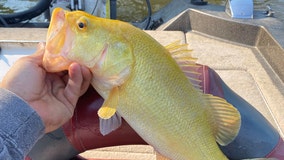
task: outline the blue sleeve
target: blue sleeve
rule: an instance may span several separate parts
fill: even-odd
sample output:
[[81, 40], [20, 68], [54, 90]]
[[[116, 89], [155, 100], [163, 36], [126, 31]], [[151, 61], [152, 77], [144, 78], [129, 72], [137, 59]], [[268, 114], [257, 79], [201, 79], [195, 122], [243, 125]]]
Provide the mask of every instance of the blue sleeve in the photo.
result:
[[44, 125], [38, 114], [23, 100], [10, 91], [0, 88], [0, 159], [11, 160], [23, 160], [32, 147], [40, 137], [42, 137], [44, 133]]

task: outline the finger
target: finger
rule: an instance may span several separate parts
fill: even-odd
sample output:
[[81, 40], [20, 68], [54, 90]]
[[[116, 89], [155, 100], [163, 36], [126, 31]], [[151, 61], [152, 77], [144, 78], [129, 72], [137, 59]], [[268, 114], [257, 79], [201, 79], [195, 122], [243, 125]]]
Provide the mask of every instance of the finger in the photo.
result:
[[65, 84], [67, 84], [69, 79], [69, 75], [67, 71], [66, 74], [61, 76], [61, 77]]
[[65, 84], [67, 84], [69, 77], [68, 71], [66, 70], [63, 71], [54, 73], [55, 74], [62, 79]]
[[75, 109], [75, 106], [80, 95], [81, 91], [81, 86], [83, 81], [83, 77], [82, 72], [80, 65], [76, 63], [72, 63], [69, 67], [69, 79], [68, 81], [64, 92], [66, 97], [68, 100], [73, 106]]
[[47, 73], [46, 78], [45, 80], [47, 84], [51, 84], [47, 87], [51, 87], [49, 88], [48, 88], [51, 92], [52, 90], [52, 94], [55, 96], [57, 96], [59, 93], [61, 89], [62, 92], [65, 88], [65, 84], [60, 77], [53, 73]]
[[42, 65], [43, 57], [45, 48], [44, 43], [39, 43], [37, 49], [34, 54], [21, 58], [23, 59], [27, 59], [31, 61], [31, 62], [36, 64], [37, 65], [41, 67]]
[[83, 74], [83, 80], [81, 88], [81, 92], [80, 95], [83, 95], [87, 90], [89, 88], [92, 77], [92, 75], [90, 71], [87, 67], [81, 66], [82, 76]]
[[37, 51], [34, 53], [35, 55], [38, 54], [43, 54], [45, 49], [45, 43], [43, 42], [39, 42], [41, 43], [38, 43], [37, 47]]
[[39, 43], [37, 47], [37, 49], [34, 54], [30, 55], [33, 57], [39, 57], [37, 56], [42, 57], [43, 56], [45, 48], [45, 44], [43, 43]]

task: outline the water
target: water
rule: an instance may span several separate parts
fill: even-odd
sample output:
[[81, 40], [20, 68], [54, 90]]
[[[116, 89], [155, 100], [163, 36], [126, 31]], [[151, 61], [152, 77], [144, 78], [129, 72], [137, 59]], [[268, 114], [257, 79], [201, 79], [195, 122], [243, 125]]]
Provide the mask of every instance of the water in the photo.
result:
[[7, 14], [11, 13], [20, 12], [32, 7], [35, 6], [38, 1], [39, 0], [0, 0], [0, 14]]
[[[148, 13], [147, 5], [145, 0], [117, 0], [117, 18], [121, 20], [132, 22], [138, 22], [143, 20], [147, 17]], [[35, 5], [38, 1], [39, 0], [0, 0], [0, 14], [6, 14], [23, 11]], [[257, 10], [265, 11], [267, 6], [265, 5], [270, 4], [272, 9], [275, 11], [275, 17], [283, 22], [284, 22], [284, 0], [254, 0], [254, 9]], [[154, 12], [158, 10], [163, 7], [171, 1], [172, 0], [150, 0], [151, 4], [151, 7], [153, 11]], [[215, 4], [223, 6], [225, 5], [226, 0], [207, 0], [209, 4]], [[42, 18], [37, 18], [36, 22], [37, 21], [42, 21], [45, 19], [41, 17]]]
[[[125, 21], [136, 22], [137, 22], [141, 21], [147, 17], [148, 13], [148, 8], [145, 0], [117, 0], [117, 18]], [[155, 12], [157, 11], [163, 7], [170, 2], [172, 1], [170, 0], [150, 0], [152, 11]]]
[[[38, 0], [0, 0], [0, 14], [6, 14], [15, 13], [19, 12], [24, 11], [34, 6], [38, 3]], [[45, 17], [42, 15], [39, 16], [34, 18], [31, 22], [42, 22], [46, 21]]]
[[[117, 8], [118, 18], [120, 19], [133, 22], [134, 21], [140, 21], [147, 17], [147, 8], [145, 0], [128, 0], [130, 1], [122, 0], [117, 0], [118, 10]], [[284, 21], [284, 0], [254, 0], [254, 9], [257, 10], [265, 11], [268, 4], [270, 4], [271, 7], [275, 12], [274, 16], [278, 19], [280, 19], [283, 23]], [[172, 0], [150, 0], [152, 7], [152, 9], [154, 12], [158, 10], [163, 7], [171, 1]], [[209, 4], [213, 4], [218, 5], [225, 6], [226, 0], [207, 0]]]

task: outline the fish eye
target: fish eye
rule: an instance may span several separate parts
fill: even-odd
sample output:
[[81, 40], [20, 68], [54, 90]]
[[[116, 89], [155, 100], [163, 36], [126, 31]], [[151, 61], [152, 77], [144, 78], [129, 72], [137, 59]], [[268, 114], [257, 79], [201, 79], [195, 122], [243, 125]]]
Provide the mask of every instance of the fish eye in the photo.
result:
[[86, 29], [87, 25], [87, 21], [88, 22], [86, 18], [83, 17], [81, 18], [77, 21], [77, 25], [80, 30], [82, 30]]
[[78, 27], [82, 29], [83, 27], [84, 29], [85, 25], [83, 22], [79, 22], [78, 25]]

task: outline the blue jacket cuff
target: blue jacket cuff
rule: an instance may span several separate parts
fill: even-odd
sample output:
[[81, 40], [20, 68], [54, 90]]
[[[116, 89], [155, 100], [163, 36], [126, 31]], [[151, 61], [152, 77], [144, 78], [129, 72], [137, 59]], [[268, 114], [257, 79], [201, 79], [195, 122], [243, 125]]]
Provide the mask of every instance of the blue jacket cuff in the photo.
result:
[[44, 132], [44, 125], [41, 119], [37, 113], [22, 99], [15, 94], [7, 90], [0, 88], [0, 138], [2, 142], [0, 142], [5, 144], [0, 145], [0, 151], [2, 152], [4, 148], [8, 149], [9, 155], [15, 154], [21, 156], [25, 156], [29, 152], [32, 147], [37, 141], [37, 140], [43, 136]]

